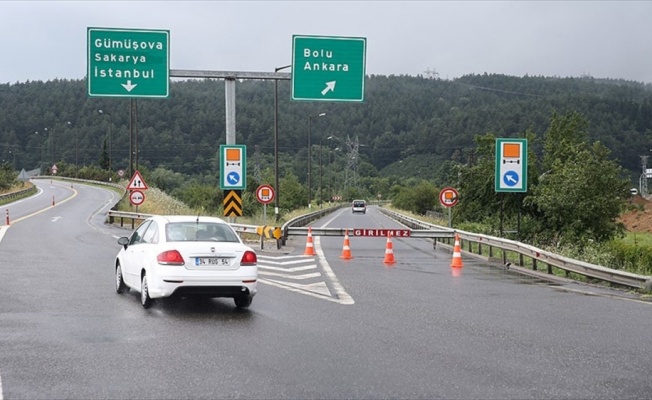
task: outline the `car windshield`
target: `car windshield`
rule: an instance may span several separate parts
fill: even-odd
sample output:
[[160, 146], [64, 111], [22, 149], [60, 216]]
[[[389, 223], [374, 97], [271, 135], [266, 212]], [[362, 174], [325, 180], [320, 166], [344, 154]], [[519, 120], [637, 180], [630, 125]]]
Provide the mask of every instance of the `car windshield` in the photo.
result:
[[204, 241], [227, 242], [239, 242], [237, 235], [229, 226], [225, 224], [201, 222], [192, 222], [180, 222], [168, 223], [165, 228], [167, 241]]
[[365, 205], [365, 203], [363, 202], [354, 202], [354, 207], [364, 207]]

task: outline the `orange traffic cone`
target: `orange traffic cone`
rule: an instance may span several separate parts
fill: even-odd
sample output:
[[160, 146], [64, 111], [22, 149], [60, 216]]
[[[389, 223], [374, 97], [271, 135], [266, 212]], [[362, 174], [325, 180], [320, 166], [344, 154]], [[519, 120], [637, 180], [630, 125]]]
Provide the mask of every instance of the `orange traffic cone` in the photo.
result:
[[454, 248], [452, 261], [451, 263], [451, 267], [456, 268], [462, 268], [463, 266], [461, 255], [461, 250], [459, 234], [456, 233], [455, 238]]
[[314, 249], [312, 235], [311, 231], [311, 227], [309, 227], [308, 233], [306, 246], [305, 250], [304, 255], [309, 256], [315, 256], [316, 254]]
[[342, 254], [340, 258], [347, 260], [349, 260], [353, 258], [351, 252], [349, 239], [348, 230], [348, 228], [345, 232], [345, 236], [343, 245], [343, 249]]
[[391, 239], [391, 235], [392, 234], [388, 233], [387, 238], [385, 254], [384, 263], [387, 264], [394, 264], [395, 262], [393, 249], [393, 245]]

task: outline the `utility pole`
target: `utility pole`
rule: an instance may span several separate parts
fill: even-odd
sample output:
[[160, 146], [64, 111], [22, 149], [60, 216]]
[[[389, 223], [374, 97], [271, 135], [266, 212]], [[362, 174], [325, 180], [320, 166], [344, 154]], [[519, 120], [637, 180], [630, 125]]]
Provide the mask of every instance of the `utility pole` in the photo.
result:
[[642, 173], [640, 177], [639, 187], [640, 195], [643, 196], [647, 196], [648, 194], [647, 177], [647, 164], [648, 156], [644, 155], [645, 156], [640, 156], [642, 164]]
[[357, 135], [355, 140], [351, 140], [347, 134], [346, 146], [347, 144], [347, 168], [345, 172], [345, 189], [350, 186], [357, 187], [358, 181], [358, 161], [359, 157], [358, 155], [359, 143]]

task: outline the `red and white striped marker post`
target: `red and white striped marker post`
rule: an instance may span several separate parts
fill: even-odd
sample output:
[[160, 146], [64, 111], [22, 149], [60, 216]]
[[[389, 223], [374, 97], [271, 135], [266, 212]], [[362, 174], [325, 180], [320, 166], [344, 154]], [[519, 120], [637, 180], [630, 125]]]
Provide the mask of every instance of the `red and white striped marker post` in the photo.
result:
[[6, 225], [10, 225], [9, 211], [10, 210], [6, 209]]

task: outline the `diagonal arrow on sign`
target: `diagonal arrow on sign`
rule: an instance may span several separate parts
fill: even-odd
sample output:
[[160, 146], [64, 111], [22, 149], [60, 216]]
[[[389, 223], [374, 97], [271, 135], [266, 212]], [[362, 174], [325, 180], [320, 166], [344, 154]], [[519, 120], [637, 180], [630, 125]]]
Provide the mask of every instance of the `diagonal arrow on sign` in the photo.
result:
[[321, 91], [321, 95], [325, 95], [330, 91], [334, 92], [336, 83], [336, 81], [331, 81], [326, 83], [326, 88]]

